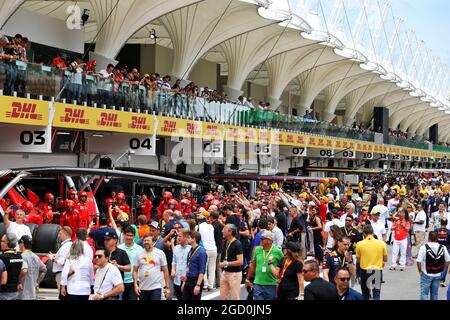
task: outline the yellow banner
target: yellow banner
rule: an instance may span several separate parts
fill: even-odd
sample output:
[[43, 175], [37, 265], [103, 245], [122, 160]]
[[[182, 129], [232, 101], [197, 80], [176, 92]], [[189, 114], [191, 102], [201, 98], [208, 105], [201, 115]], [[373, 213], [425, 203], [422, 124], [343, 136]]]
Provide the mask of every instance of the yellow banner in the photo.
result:
[[307, 136], [301, 134], [285, 132], [283, 133], [282, 134], [282, 140], [285, 142], [282, 144], [286, 145], [295, 146], [306, 146], [307, 140]]
[[271, 144], [271, 131], [266, 129], [258, 129], [257, 131], [258, 143], [263, 144]]
[[220, 124], [203, 122], [202, 125], [202, 133], [203, 139], [208, 140], [222, 140], [224, 131], [223, 130], [223, 125]]
[[354, 141], [344, 140], [336, 140], [335, 143], [334, 149], [337, 150], [355, 150], [356, 148], [357, 147], [355, 142]]
[[308, 136], [308, 147], [326, 149], [326, 150], [330, 150], [334, 149], [334, 144], [335, 140], [331, 138], [318, 137], [314, 137], [310, 136], [309, 138]]
[[198, 121], [182, 119], [173, 118], [165, 117], [158, 117], [158, 122], [157, 135], [166, 136], [170, 136], [192, 138], [202, 138], [202, 122]]
[[53, 126], [61, 128], [70, 128], [86, 130], [114, 132], [144, 134], [153, 134], [155, 125], [154, 120], [154, 116], [150, 115], [120, 111], [92, 108], [59, 103], [55, 103], [55, 115], [53, 121]]
[[0, 96], [0, 122], [6, 123], [19, 124], [38, 126], [49, 126], [49, 102], [44, 101], [27, 99], [7, 96]]

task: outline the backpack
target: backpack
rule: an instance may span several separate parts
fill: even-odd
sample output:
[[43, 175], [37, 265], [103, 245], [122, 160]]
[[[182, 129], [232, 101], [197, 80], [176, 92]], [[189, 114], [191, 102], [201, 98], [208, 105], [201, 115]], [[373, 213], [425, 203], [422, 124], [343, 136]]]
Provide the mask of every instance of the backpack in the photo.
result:
[[444, 246], [440, 245], [439, 246], [435, 255], [434, 251], [429, 247], [428, 243], [425, 245], [426, 249], [426, 270], [427, 274], [440, 274], [445, 268], [445, 250], [446, 250]]

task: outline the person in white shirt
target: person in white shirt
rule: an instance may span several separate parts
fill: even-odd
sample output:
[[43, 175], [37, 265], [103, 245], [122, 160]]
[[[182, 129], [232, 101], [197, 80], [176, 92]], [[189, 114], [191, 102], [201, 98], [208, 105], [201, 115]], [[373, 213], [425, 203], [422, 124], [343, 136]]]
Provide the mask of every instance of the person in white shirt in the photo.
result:
[[84, 246], [83, 242], [79, 240], [75, 240], [70, 247], [69, 255], [64, 265], [61, 276], [61, 295], [65, 297], [68, 300], [88, 300], [91, 292], [91, 286], [94, 285], [94, 271], [92, 261], [88, 256], [84, 255]]
[[389, 200], [388, 199], [388, 203], [387, 207], [389, 211], [390, 210], [392, 206], [396, 206], [397, 207], [399, 203], [400, 199], [400, 196], [397, 192], [394, 197]]
[[91, 247], [86, 240], [87, 240], [87, 229], [83, 228], [78, 228], [76, 231], [76, 238], [82, 242], [83, 246], [83, 254], [88, 257], [91, 261], [93, 261], [94, 255], [94, 253]]
[[354, 217], [355, 207], [356, 206], [352, 203], [348, 203], [345, 208], [346, 210], [346, 212], [341, 216], [339, 220], [343, 227], [345, 224], [345, 223], [347, 215], [352, 215], [350, 216]]
[[372, 220], [370, 221], [374, 231], [374, 235], [376, 235], [378, 240], [382, 240], [384, 243], [386, 240], [386, 232], [385, 225], [381, 222], [380, 217], [380, 212], [374, 209], [373, 208], [371, 212]]
[[333, 246], [334, 248], [335, 243], [332, 232], [330, 232], [332, 226], [336, 226], [339, 229], [345, 225], [340, 222], [339, 215], [337, 209], [333, 209], [332, 212], [332, 221], [329, 221], [325, 224], [324, 229], [326, 242], [325, 240], [324, 245], [328, 250], [333, 251]]
[[388, 208], [384, 205], [385, 202], [383, 198], [379, 197], [377, 201], [377, 205], [373, 207], [373, 210], [380, 212], [380, 216], [379, 220], [386, 226], [386, 221], [388, 217], [388, 212], [389, 212]]
[[[426, 224], [426, 214], [424, 210], [423, 209], [421, 204], [418, 204], [417, 210], [418, 210], [413, 220], [413, 229], [415, 241], [416, 252], [418, 253], [418, 252], [425, 242]], [[414, 258], [417, 256], [413, 256]]]
[[276, 218], [270, 217], [269, 217], [267, 219], [268, 226], [268, 230], [272, 232], [273, 234], [273, 244], [281, 249], [283, 249], [282, 248], [284, 241], [284, 237], [283, 233], [280, 228], [277, 227], [276, 222]]
[[94, 256], [97, 267], [94, 282], [94, 294], [89, 297], [89, 300], [117, 300], [118, 296], [124, 291], [124, 286], [121, 274], [119, 269], [114, 265], [108, 262], [108, 258], [110, 254], [109, 250], [105, 249], [97, 249]]
[[[438, 243], [438, 237], [436, 231], [430, 231], [428, 238], [428, 244], [422, 246], [419, 250], [418, 256], [416, 261], [419, 273], [420, 273], [420, 284], [421, 300], [429, 300], [431, 294], [431, 300], [438, 300], [438, 296], [441, 273], [450, 263], [450, 256], [446, 248]], [[433, 256], [443, 256], [445, 261], [441, 268], [443, 270], [432, 270], [427, 264], [427, 260], [434, 261]]]
[[203, 246], [206, 251], [207, 255], [207, 267], [206, 274], [204, 280], [204, 285], [208, 290], [213, 290], [215, 282], [215, 275], [217, 255], [217, 248], [215, 243], [214, 232], [214, 228], [211, 224], [207, 223], [206, 218], [201, 214], [196, 218], [200, 223], [198, 226], [198, 231], [201, 235]]
[[[12, 210], [12, 206], [10, 206], [5, 212], [4, 216], [3, 217], [3, 221], [6, 228], [6, 232], [8, 233], [12, 233], [16, 235], [17, 239], [21, 239], [23, 237], [22, 236], [26, 235], [32, 238], [31, 232], [29, 227], [24, 224], [25, 212], [22, 210], [17, 210], [15, 213], [15, 217], [16, 221], [14, 222], [10, 221], [9, 219], [9, 215], [13, 209]], [[16, 249], [17, 252], [19, 250], [19, 246], [18, 243], [15, 249]]]
[[180, 232], [177, 237], [178, 243], [175, 247], [173, 253], [172, 267], [171, 276], [173, 279], [175, 293], [177, 300], [181, 300], [182, 293], [181, 289], [182, 285], [182, 281], [181, 278], [186, 275], [187, 260], [189, 253], [191, 249], [191, 246], [187, 244], [186, 237], [184, 232]]
[[447, 212], [447, 209], [445, 203], [441, 202], [438, 208], [439, 208], [437, 212], [432, 213], [431, 218], [432, 228], [429, 229], [436, 229], [441, 227], [441, 220], [445, 218], [445, 219], [449, 220], [450, 216], [449, 212]]
[[111, 105], [112, 103], [113, 91], [112, 92], [114, 75], [113, 71], [114, 67], [112, 64], [109, 64], [106, 69], [101, 70], [99, 73], [101, 80], [99, 84], [99, 88], [98, 88], [100, 92], [99, 95], [100, 95], [101, 103], [107, 105]]
[[49, 252], [48, 257], [53, 263], [52, 271], [56, 274], [55, 278], [58, 288], [60, 288], [61, 277], [61, 273], [65, 264], [65, 262], [69, 254], [72, 243], [71, 239], [72, 233], [71, 227], [65, 226], [60, 229], [58, 236], [61, 242], [60, 247], [56, 254]]

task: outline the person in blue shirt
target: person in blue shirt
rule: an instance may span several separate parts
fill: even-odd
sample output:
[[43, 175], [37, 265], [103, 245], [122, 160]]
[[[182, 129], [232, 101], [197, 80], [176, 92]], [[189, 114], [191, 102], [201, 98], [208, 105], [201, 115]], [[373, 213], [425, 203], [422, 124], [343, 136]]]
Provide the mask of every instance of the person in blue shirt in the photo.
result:
[[199, 246], [201, 239], [200, 233], [196, 231], [182, 231], [185, 233], [187, 244], [192, 246], [187, 258], [186, 275], [181, 278], [183, 282], [182, 288], [182, 300], [201, 300], [201, 297], [204, 283], [203, 281], [206, 270], [207, 260], [207, 255], [205, 249]]
[[363, 296], [360, 293], [353, 289], [349, 287], [351, 275], [348, 269], [344, 267], [342, 267], [337, 270], [334, 278], [338, 295], [340, 300], [363, 300]]

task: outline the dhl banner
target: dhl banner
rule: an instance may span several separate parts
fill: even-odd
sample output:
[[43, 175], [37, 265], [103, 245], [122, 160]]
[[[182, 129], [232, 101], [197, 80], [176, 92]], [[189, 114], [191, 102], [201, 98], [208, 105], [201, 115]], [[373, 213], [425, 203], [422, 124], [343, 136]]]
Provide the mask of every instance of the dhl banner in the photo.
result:
[[291, 146], [298, 146], [302, 147], [306, 146], [307, 140], [307, 136], [305, 135], [295, 133], [287, 132], [275, 131], [271, 131], [272, 139], [271, 138], [272, 144], [286, 145]]
[[241, 142], [252, 143], [258, 143], [258, 129], [254, 128], [251, 128], [235, 126], [224, 125], [224, 140], [229, 141]]
[[184, 119], [180, 119], [167, 117], [158, 117], [158, 122], [157, 135], [165, 136], [169, 136], [189, 138], [202, 138], [202, 122], [198, 121]]
[[309, 136], [308, 139], [308, 148], [319, 148], [329, 150], [334, 150], [335, 140], [331, 138], [319, 137], [313, 136]]
[[22, 124], [36, 126], [49, 126], [49, 102], [37, 100], [33, 100], [6, 96], [0, 96], [0, 122], [5, 123]]
[[[347, 140], [336, 140], [335, 142], [334, 149], [337, 150], [350, 150], [354, 151], [357, 147], [357, 143], [353, 141]], [[370, 144], [367, 148], [368, 149], [372, 147]], [[366, 152], [371, 152], [370, 150], [366, 150]], [[358, 149], [357, 151], [359, 151]]]
[[52, 126], [60, 128], [69, 128], [99, 131], [116, 132], [140, 134], [154, 134], [155, 124], [155, 118], [151, 115], [112, 110], [92, 108], [59, 103], [55, 103], [55, 113]]

